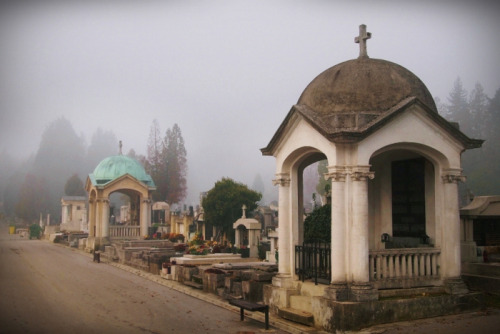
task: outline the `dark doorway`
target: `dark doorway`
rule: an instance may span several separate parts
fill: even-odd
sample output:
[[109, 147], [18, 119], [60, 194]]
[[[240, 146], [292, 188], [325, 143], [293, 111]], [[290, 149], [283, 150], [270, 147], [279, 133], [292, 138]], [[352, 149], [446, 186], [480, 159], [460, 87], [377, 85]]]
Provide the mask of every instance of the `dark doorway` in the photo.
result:
[[425, 206], [425, 160], [421, 158], [417, 159], [397, 161], [392, 162], [392, 210], [393, 232], [393, 237], [401, 237], [420, 238], [425, 236], [425, 225], [426, 221]]

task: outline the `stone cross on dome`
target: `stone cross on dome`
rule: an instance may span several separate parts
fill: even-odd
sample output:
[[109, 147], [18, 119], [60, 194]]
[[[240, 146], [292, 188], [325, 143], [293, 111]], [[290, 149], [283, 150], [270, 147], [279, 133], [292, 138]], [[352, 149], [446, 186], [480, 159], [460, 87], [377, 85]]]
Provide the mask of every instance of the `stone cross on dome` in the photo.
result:
[[359, 26], [359, 36], [355, 37], [355, 43], [359, 43], [360, 45], [360, 51], [359, 58], [366, 58], [368, 57], [367, 52], [367, 48], [366, 44], [367, 40], [371, 38], [371, 33], [366, 31], [366, 25], [363, 24]]
[[243, 204], [242, 209], [242, 218], [246, 218], [246, 210], [247, 208], [245, 204]]

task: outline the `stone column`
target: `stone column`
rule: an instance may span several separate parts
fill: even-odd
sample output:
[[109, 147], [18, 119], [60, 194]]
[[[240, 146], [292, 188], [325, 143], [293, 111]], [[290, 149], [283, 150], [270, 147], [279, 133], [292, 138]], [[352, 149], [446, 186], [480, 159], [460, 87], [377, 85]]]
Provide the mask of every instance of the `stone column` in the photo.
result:
[[347, 300], [348, 296], [346, 266], [346, 222], [345, 199], [345, 188], [346, 172], [344, 167], [331, 166], [328, 173], [324, 175], [326, 180], [331, 179], [331, 245], [331, 284], [325, 291], [325, 297], [334, 300]]
[[88, 221], [89, 237], [95, 237], [95, 200], [91, 199], [89, 199], [89, 204]]
[[241, 242], [240, 239], [240, 231], [238, 227], [235, 230], [235, 245], [236, 247], [240, 247]]
[[279, 274], [275, 277], [277, 280], [273, 280], [273, 284], [285, 287], [286, 283], [285, 282], [291, 283], [292, 274], [291, 261], [291, 254], [292, 249], [290, 232], [292, 228], [290, 212], [291, 208], [290, 189], [290, 177], [288, 173], [281, 173], [276, 175], [276, 179], [272, 181], [274, 185], [279, 185], [279, 219], [278, 242], [278, 262]]
[[464, 182], [466, 177], [461, 174], [461, 169], [447, 169], [442, 172], [443, 190], [443, 216], [442, 227], [445, 232], [441, 234], [442, 239], [441, 252], [441, 276], [444, 281], [447, 292], [453, 294], [458, 294], [467, 293], [468, 290], [461, 278], [460, 228], [458, 182], [460, 181]]
[[95, 237], [98, 238], [102, 237], [102, 200], [100, 199], [96, 199], [95, 221]]
[[350, 235], [350, 243], [349, 248], [350, 252], [351, 286], [351, 299], [355, 301], [360, 301], [373, 300], [378, 298], [377, 290], [375, 291], [369, 281], [369, 223], [368, 219], [369, 215], [368, 204], [368, 180], [374, 178], [374, 173], [369, 171], [370, 166], [355, 166], [351, 175], [352, 185], [352, 221]]
[[148, 218], [150, 217], [149, 213], [151, 205], [151, 201], [148, 197], [147, 199], [143, 199], [141, 202], [141, 208], [140, 212], [141, 214], [140, 221], [140, 225], [141, 237], [147, 235], [148, 233], [148, 228], [151, 224], [150, 220]]
[[102, 211], [101, 222], [102, 222], [101, 226], [102, 230], [101, 231], [101, 235], [104, 239], [105, 238], [109, 237], [109, 199], [103, 199], [101, 200], [102, 204]]
[[67, 223], [68, 221], [68, 206], [67, 204], [63, 204], [62, 207], [62, 220], [61, 218], [62, 223]]

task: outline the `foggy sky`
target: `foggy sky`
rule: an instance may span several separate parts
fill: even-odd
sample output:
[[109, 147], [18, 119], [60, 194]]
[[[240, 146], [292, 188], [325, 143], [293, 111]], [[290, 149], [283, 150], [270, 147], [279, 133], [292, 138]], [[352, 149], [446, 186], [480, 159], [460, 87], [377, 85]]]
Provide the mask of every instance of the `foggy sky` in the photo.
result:
[[70, 121], [78, 134], [83, 134], [88, 144], [97, 127], [113, 131], [124, 146], [124, 153], [133, 148], [137, 153], [145, 154], [152, 119], [157, 119], [163, 133], [175, 123], [180, 126], [187, 150], [189, 202], [197, 202], [199, 192], [209, 190], [221, 177], [230, 177], [251, 186], [256, 174], [261, 174], [267, 190], [273, 188], [271, 181], [275, 172], [274, 158], [262, 156], [259, 149], [266, 146], [288, 112], [310, 81], [327, 68], [358, 56], [359, 46], [353, 42], [360, 24], [366, 24], [373, 37], [368, 42], [368, 55], [400, 64], [414, 73], [426, 84], [432, 95], [445, 102], [456, 78], [460, 77], [469, 93], [479, 81], [490, 98], [500, 86], [499, 6], [490, 1], [283, 1], [279, 0], [243, 1], [136, 1], [35, 1], [21, 6], [17, 0], [0, 4], [0, 152], [4, 150], [19, 157], [26, 157], [36, 152], [42, 132], [49, 123], [62, 116]]

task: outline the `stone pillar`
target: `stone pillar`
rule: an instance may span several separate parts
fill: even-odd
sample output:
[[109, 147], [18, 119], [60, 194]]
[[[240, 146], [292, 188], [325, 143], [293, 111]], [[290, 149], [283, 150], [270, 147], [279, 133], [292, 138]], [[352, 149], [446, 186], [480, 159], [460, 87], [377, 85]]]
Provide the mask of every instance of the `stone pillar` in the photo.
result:
[[460, 294], [469, 292], [461, 279], [460, 228], [459, 206], [458, 185], [459, 181], [465, 181], [465, 176], [463, 176], [460, 169], [448, 169], [443, 171], [442, 175], [443, 185], [443, 218], [442, 225], [445, 232], [441, 234], [442, 239], [441, 252], [441, 276], [444, 281], [447, 292], [454, 294]]
[[89, 199], [89, 204], [88, 221], [89, 237], [95, 237], [95, 200], [91, 199]]
[[63, 224], [68, 222], [68, 206], [67, 204], [63, 204], [62, 207], [62, 217], [61, 221]]
[[98, 238], [102, 237], [102, 224], [101, 220], [102, 214], [102, 204], [101, 199], [96, 199], [95, 221], [95, 237]]
[[101, 236], [105, 238], [109, 237], [109, 199], [102, 199], [101, 201], [102, 205], [101, 228], [102, 228], [101, 232]]
[[148, 233], [148, 228], [151, 224], [150, 218], [150, 214], [149, 214], [151, 206], [151, 201], [148, 197], [147, 199], [143, 199], [141, 202], [141, 207], [140, 214], [141, 212], [140, 222], [140, 226], [141, 236], [146, 236]]
[[291, 252], [293, 248], [291, 244], [291, 237], [290, 232], [292, 229], [290, 212], [291, 208], [290, 189], [290, 177], [288, 173], [281, 173], [276, 175], [276, 179], [272, 181], [274, 185], [279, 185], [279, 220], [278, 241], [278, 265], [279, 273], [273, 281], [273, 285], [277, 285], [284, 287], [283, 285], [291, 284], [292, 273], [291, 262]]
[[325, 179], [331, 179], [331, 245], [331, 284], [325, 291], [325, 297], [334, 300], [347, 300], [348, 296], [346, 270], [346, 222], [345, 199], [345, 187], [346, 173], [344, 167], [330, 166], [328, 174], [325, 174]]
[[351, 279], [351, 299], [354, 301], [360, 301], [373, 300], [378, 298], [378, 293], [373, 288], [369, 281], [369, 224], [368, 219], [369, 215], [368, 204], [368, 179], [374, 179], [374, 173], [369, 171], [370, 166], [355, 166], [351, 175], [352, 185], [352, 216], [349, 247]]
[[240, 247], [241, 243], [240, 238], [240, 233], [241, 233], [239, 228], [237, 227], [235, 230], [235, 246]]

